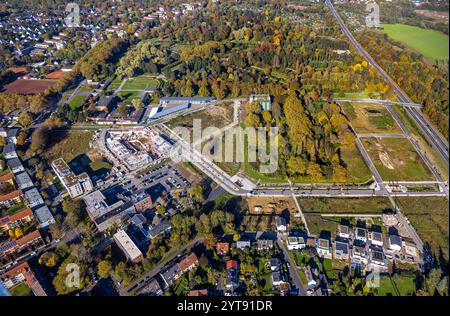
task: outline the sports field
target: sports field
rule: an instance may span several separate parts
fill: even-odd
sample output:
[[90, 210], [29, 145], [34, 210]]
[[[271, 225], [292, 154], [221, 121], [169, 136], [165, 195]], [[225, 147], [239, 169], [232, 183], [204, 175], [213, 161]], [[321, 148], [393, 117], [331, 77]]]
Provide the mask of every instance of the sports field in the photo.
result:
[[127, 79], [127, 80], [122, 89], [123, 90], [139, 90], [150, 89], [154, 89], [158, 88], [159, 84], [158, 80], [155, 79], [151, 77], [143, 75], [138, 77], [132, 78]]
[[383, 33], [384, 32], [390, 37], [404, 44], [421, 53], [426, 57], [434, 61], [438, 60], [449, 59], [449, 36], [440, 32], [402, 24], [382, 24]]

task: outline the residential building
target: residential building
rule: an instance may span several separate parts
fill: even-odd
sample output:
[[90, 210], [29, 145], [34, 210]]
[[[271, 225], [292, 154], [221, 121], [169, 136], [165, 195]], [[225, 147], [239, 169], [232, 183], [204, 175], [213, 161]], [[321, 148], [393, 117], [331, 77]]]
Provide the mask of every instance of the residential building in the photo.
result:
[[251, 242], [249, 241], [237, 241], [236, 243], [236, 247], [237, 249], [241, 249], [250, 248], [251, 246]]
[[355, 231], [355, 240], [357, 240], [365, 243], [366, 241], [367, 243], [367, 230], [363, 228], [357, 227]]
[[0, 258], [1, 258], [9, 254], [17, 253], [25, 250], [38, 244], [43, 242], [42, 236], [37, 229], [20, 238], [11, 241], [7, 241], [0, 244]]
[[21, 162], [18, 158], [12, 158], [7, 161], [7, 165], [10, 170], [15, 174], [25, 171], [25, 170]]
[[357, 245], [356, 244], [353, 246], [352, 261], [352, 262], [360, 264], [367, 264], [368, 261], [367, 254], [365, 246]]
[[194, 252], [190, 254], [182, 259], [178, 264], [180, 269], [182, 273], [184, 273], [193, 269], [198, 265], [198, 259]]
[[142, 253], [139, 249], [134, 243], [124, 230], [119, 230], [113, 237], [114, 240], [118, 246], [122, 251], [129, 262], [136, 263], [141, 262], [144, 258]]
[[130, 219], [132, 225], [138, 228], [143, 229], [145, 224], [147, 223], [147, 219], [141, 214], [136, 214], [131, 217], [131, 221]]
[[344, 260], [348, 260], [349, 258], [349, 243], [347, 242], [339, 241], [335, 241], [334, 244], [334, 257], [335, 259]]
[[271, 271], [278, 271], [280, 269], [281, 265], [281, 261], [277, 258], [270, 258], [269, 260], [269, 264]]
[[350, 239], [352, 234], [352, 230], [350, 226], [341, 224], [338, 227], [338, 233], [337, 235], [342, 238], [349, 239]]
[[9, 159], [18, 158], [16, 151], [15, 145], [12, 143], [7, 143], [3, 148], [3, 150], [4, 158], [8, 160]]
[[218, 255], [224, 255], [228, 254], [229, 250], [229, 243], [225, 242], [219, 242], [217, 243], [216, 244], [216, 251]]
[[19, 129], [17, 128], [13, 129], [9, 129], [7, 135], [7, 142], [14, 144], [18, 143], [17, 142], [17, 136], [19, 132]]
[[12, 215], [3, 217], [4, 218], [0, 218], [0, 229], [4, 231], [18, 227], [22, 226], [26, 223], [29, 223], [33, 218], [33, 213], [31, 209], [27, 208], [26, 208]]
[[287, 238], [287, 244], [288, 250], [297, 250], [306, 248], [306, 244], [303, 237], [297, 237], [291, 236]]
[[271, 282], [274, 287], [277, 287], [284, 283], [281, 272], [278, 270], [276, 271], [272, 271], [271, 274]]
[[136, 203], [134, 205], [136, 212], [141, 213], [148, 209], [149, 209], [153, 206], [153, 202], [151, 196], [150, 196], [143, 198], [143, 199]]
[[370, 232], [369, 231], [368, 238], [371, 243], [371, 245], [377, 246], [379, 247], [383, 247], [384, 243], [384, 241], [383, 234], [380, 232], [372, 232], [374, 231]]
[[14, 267], [0, 275], [0, 282], [2, 282], [7, 289], [10, 289], [22, 283], [22, 282], [26, 282], [32, 291], [35, 296], [45, 296], [47, 295], [43, 288], [37, 279], [27, 262], [23, 262]]
[[92, 190], [93, 186], [92, 182], [87, 174], [88, 173], [83, 173], [78, 176], [74, 174], [70, 168], [62, 158], [59, 158], [52, 162], [52, 167], [56, 175], [67, 191], [71, 198], [77, 197]]
[[164, 283], [166, 288], [170, 287], [182, 274], [178, 264], [175, 264], [173, 265], [162, 273], [161, 272], [160, 276]]
[[18, 190], [16, 190], [6, 194], [0, 195], [0, 206], [2, 206], [6, 208], [8, 208], [12, 206], [21, 202], [22, 192], [19, 188]]
[[256, 241], [256, 249], [259, 251], [266, 251], [272, 249], [274, 245], [273, 240], [265, 239], [261, 239]]
[[48, 207], [44, 205], [34, 210], [35, 215], [39, 223], [39, 227], [41, 228], [45, 228], [55, 223], [55, 220], [53, 216]]
[[140, 294], [143, 294], [149, 296], [160, 296], [163, 292], [160, 285], [156, 279], [152, 279], [140, 292]]
[[26, 172], [22, 172], [15, 175], [15, 179], [17, 184], [21, 190], [25, 190], [34, 186], [33, 182], [29, 176]]
[[110, 205], [107, 204], [106, 198], [101, 191], [97, 190], [84, 196], [83, 199], [86, 205], [86, 210], [89, 216], [94, 223], [100, 232], [104, 231], [114, 224], [120, 224], [125, 216], [131, 216], [135, 214], [135, 209], [133, 203], [120, 200]]
[[372, 250], [370, 252], [370, 265], [374, 268], [383, 268], [387, 267], [387, 264], [385, 256], [383, 252], [384, 251]]
[[42, 198], [42, 197], [39, 192], [34, 186], [33, 188], [25, 192], [24, 195], [29, 207], [33, 209], [45, 203], [44, 202]]
[[187, 296], [197, 297], [200, 296], [208, 296], [208, 290], [206, 289], [200, 289], [198, 290], [192, 290], [187, 293]]
[[239, 287], [240, 283], [238, 275], [239, 274], [239, 270], [237, 261], [233, 260], [230, 260], [226, 262], [226, 289], [232, 293]]
[[396, 251], [396, 252], [401, 251], [402, 247], [402, 240], [400, 236], [391, 234], [390, 236], [389, 234], [389, 240], [388, 246], [389, 250]]
[[331, 259], [332, 256], [331, 251], [330, 242], [328, 239], [318, 238], [317, 242], [316, 243], [316, 250], [319, 256]]
[[166, 220], [164, 221], [150, 229], [149, 230], [148, 234], [150, 238], [153, 238], [161, 234], [164, 235], [170, 231], [172, 227], [170, 221]]
[[276, 227], [278, 232], [286, 233], [285, 232], [287, 231], [288, 227], [286, 221], [283, 217], [277, 216], [276, 219]]

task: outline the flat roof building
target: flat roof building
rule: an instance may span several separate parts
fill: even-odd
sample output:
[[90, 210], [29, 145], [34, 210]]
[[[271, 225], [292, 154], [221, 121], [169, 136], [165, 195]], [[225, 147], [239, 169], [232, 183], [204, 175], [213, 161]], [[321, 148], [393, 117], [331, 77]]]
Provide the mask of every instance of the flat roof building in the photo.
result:
[[144, 258], [142, 253], [139, 249], [134, 243], [124, 230], [119, 230], [113, 237], [115, 242], [122, 251], [126, 257], [128, 261], [135, 263], [141, 262]]
[[54, 171], [58, 178], [65, 188], [69, 194], [71, 198], [77, 197], [92, 190], [93, 186], [92, 182], [89, 177], [85, 172], [77, 176], [72, 171], [65, 161], [61, 158], [60, 158], [53, 161], [51, 165]]

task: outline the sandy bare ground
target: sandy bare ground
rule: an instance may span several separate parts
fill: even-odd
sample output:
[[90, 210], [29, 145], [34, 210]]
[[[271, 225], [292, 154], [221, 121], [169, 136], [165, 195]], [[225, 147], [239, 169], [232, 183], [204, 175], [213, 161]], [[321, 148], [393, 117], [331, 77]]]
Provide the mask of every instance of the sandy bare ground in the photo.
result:
[[248, 204], [249, 212], [251, 214], [280, 214], [285, 211], [296, 212], [297, 210], [295, 203], [291, 197], [282, 198], [266, 197], [252, 197], [247, 200]]

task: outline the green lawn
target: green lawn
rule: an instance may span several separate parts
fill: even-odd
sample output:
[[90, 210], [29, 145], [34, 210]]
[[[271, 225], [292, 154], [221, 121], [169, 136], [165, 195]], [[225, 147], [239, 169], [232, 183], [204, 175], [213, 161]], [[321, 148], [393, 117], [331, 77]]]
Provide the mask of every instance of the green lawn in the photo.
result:
[[445, 197], [433, 197], [407, 198], [405, 197], [396, 199], [403, 212], [417, 231], [423, 242], [429, 245], [433, 253], [437, 257], [439, 257], [441, 251], [444, 258], [448, 261], [449, 255], [449, 204]]
[[298, 198], [298, 201], [304, 213], [343, 214], [381, 214], [383, 210], [390, 209], [392, 206], [387, 198], [383, 197], [352, 198], [314, 198], [309, 197], [305, 198]]
[[396, 296], [398, 295], [393, 283], [389, 275], [382, 275], [381, 274], [380, 279], [379, 287], [374, 289], [371, 289], [371, 292], [375, 292], [377, 296]]
[[364, 160], [359, 151], [355, 146], [341, 146], [341, 155], [342, 159], [346, 165], [347, 173], [347, 183], [366, 183], [372, 179], [372, 175]]
[[28, 284], [24, 282], [15, 286], [9, 290], [12, 296], [33, 296], [32, 290], [31, 289], [28, 285]]
[[0, 210], [0, 218], [2, 218], [6, 216], [10, 216], [24, 209], [26, 207], [22, 204], [18, 204], [14, 205], [9, 208], [4, 210]]
[[449, 36], [437, 31], [424, 29], [419, 27], [400, 24], [383, 24], [382, 26], [383, 32], [387, 34], [390, 37], [404, 44], [421, 53], [426, 57], [432, 60], [439, 60], [448, 59], [449, 55]]
[[100, 159], [101, 160], [96, 160], [91, 163], [90, 166], [92, 170], [93, 171], [95, 172], [101, 169], [104, 169], [108, 170], [112, 169], [112, 165], [107, 162]]
[[70, 108], [73, 110], [75, 110], [79, 108], [83, 103], [86, 96], [82, 95], [76, 95], [69, 103]]
[[140, 99], [141, 92], [137, 91], [122, 91], [117, 95], [125, 102], [131, 102], [131, 100], [136, 99]]
[[123, 87], [123, 90], [139, 90], [150, 89], [154, 89], [158, 88], [159, 84], [158, 80], [149, 77], [143, 76], [139, 77], [133, 78], [127, 80]]
[[307, 214], [309, 215], [305, 215], [305, 217], [310, 233], [314, 235], [319, 235], [323, 232], [331, 232], [329, 233], [333, 236], [337, 233], [339, 222], [341, 221], [330, 218], [323, 218], [322, 216], [318, 215], [313, 215]]
[[414, 274], [404, 273], [400, 275], [396, 274], [392, 279], [393, 282], [400, 296], [410, 296], [414, 294], [416, 291], [415, 278]]

